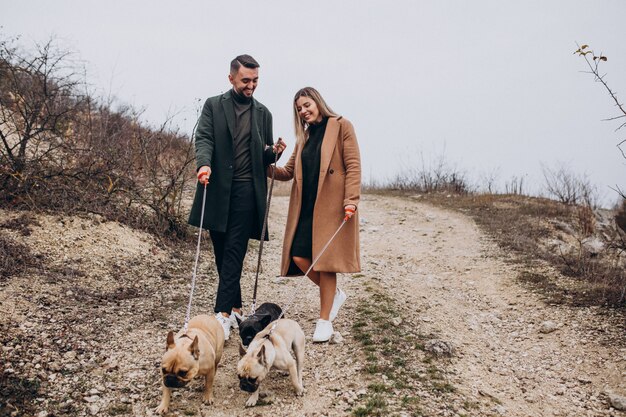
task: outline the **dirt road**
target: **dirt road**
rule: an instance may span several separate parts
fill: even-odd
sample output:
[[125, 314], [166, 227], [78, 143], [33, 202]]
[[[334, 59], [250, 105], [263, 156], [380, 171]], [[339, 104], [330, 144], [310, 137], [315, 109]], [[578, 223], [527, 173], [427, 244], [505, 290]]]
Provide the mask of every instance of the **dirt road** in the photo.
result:
[[[610, 407], [607, 392], [626, 394], [626, 354], [623, 321], [596, 309], [546, 305], [538, 296], [516, 283], [516, 267], [478, 230], [471, 218], [424, 204], [417, 199], [366, 195], [360, 205], [363, 273], [339, 278], [349, 297], [334, 326], [344, 339], [342, 344], [314, 344], [310, 341], [318, 309], [316, 288], [304, 278], [277, 278], [287, 197], [274, 197], [270, 221], [271, 242], [266, 243], [259, 302], [271, 301], [286, 305], [293, 299], [288, 316], [299, 321], [307, 336], [304, 397], [295, 398], [287, 376], [274, 371], [263, 388], [270, 392], [265, 405], [245, 409], [246, 394], [240, 391], [235, 373], [239, 345], [235, 335], [227, 344], [215, 386], [215, 406], [201, 405], [200, 383], [174, 393], [170, 415], [235, 416], [410, 415], [436, 415], [577, 416], [622, 415]], [[167, 331], [181, 327], [185, 312], [192, 257], [187, 248], [179, 254], [159, 244], [148, 235], [93, 218], [67, 219], [45, 215], [29, 237], [1, 229], [47, 257], [49, 275], [13, 278], [1, 287], [3, 374], [17, 385], [38, 380], [37, 390], [19, 390], [2, 399], [9, 416], [22, 395], [39, 415], [152, 415], [160, 399], [159, 365]], [[210, 312], [217, 282], [210, 257], [201, 258], [201, 272], [192, 313]], [[257, 246], [253, 243], [244, 268], [243, 294], [249, 308]], [[425, 349], [431, 338], [446, 342], [454, 348], [451, 357], [439, 358]]]

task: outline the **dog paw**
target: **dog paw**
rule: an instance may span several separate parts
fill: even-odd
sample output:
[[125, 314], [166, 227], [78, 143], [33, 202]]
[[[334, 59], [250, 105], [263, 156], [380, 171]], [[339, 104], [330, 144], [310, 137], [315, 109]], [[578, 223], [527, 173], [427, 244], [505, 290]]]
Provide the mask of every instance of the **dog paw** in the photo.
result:
[[303, 387], [299, 387], [295, 389], [296, 396], [298, 396], [299, 397], [304, 395], [305, 391]]
[[257, 398], [252, 398], [252, 397], [248, 399], [245, 404], [247, 408], [248, 407], [254, 407], [257, 403]]
[[156, 413], [159, 414], [164, 414], [168, 412], [168, 406], [166, 406], [162, 404], [160, 404], [155, 410]]
[[203, 403], [209, 405], [213, 405], [214, 403], [214, 398], [211, 396], [204, 396], [203, 399]]

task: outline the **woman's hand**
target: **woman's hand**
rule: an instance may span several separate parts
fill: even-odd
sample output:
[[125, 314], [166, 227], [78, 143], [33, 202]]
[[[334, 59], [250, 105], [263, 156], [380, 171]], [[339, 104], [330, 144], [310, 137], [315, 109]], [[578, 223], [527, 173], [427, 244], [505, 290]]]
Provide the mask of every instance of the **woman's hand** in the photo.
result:
[[356, 211], [356, 206], [352, 204], [348, 204], [350, 205], [346, 205], [344, 208], [345, 215], [344, 220], [345, 221], [349, 220], [355, 213]]
[[210, 175], [211, 175], [211, 168], [208, 166], [203, 166], [198, 170], [197, 175], [198, 181], [202, 184], [206, 186], [208, 184]]
[[285, 142], [284, 142], [282, 138], [279, 138], [277, 142], [273, 146], [273, 152], [276, 154], [282, 153], [286, 148], [287, 146]]

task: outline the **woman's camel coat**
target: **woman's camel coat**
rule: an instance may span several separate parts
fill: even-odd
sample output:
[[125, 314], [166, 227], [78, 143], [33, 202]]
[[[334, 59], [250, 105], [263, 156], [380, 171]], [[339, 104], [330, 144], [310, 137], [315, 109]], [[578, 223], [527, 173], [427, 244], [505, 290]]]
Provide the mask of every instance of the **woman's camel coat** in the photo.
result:
[[[361, 169], [359, 148], [353, 126], [346, 118], [329, 118], [321, 148], [319, 183], [313, 216], [313, 231], [312, 254], [314, 260], [340, 225], [344, 217], [344, 207], [350, 203], [358, 207], [360, 198], [361, 178]], [[277, 180], [286, 181], [294, 178], [291, 191], [283, 247], [281, 266], [281, 275], [286, 276], [303, 274], [291, 260], [290, 251], [300, 215], [302, 194], [302, 172], [301, 159], [302, 145], [297, 144], [289, 160], [284, 167], [276, 168], [275, 176]], [[360, 272], [359, 221], [358, 212], [346, 223], [314, 267], [314, 271], [335, 272]]]

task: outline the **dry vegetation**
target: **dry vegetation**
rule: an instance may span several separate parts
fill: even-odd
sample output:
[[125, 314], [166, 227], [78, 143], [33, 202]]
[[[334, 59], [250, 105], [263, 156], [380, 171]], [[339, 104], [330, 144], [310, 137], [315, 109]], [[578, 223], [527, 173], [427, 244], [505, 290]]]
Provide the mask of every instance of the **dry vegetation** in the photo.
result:
[[189, 138], [171, 129], [168, 121], [156, 129], [145, 126], [139, 119], [140, 113], [127, 106], [118, 106], [91, 96], [84, 78], [71, 59], [71, 54], [57, 49], [52, 42], [37, 47], [33, 54], [16, 47], [12, 41], [0, 40], [0, 207], [34, 211], [49, 210], [67, 213], [94, 213], [159, 234], [186, 235], [184, 214], [181, 210], [182, 193], [192, 177], [193, 148]]

